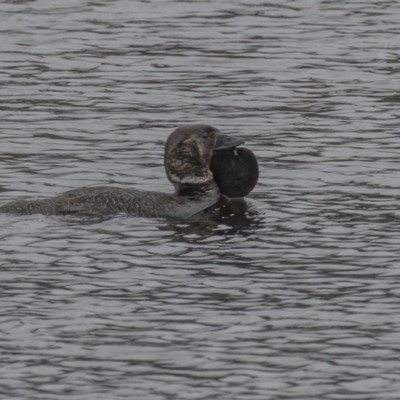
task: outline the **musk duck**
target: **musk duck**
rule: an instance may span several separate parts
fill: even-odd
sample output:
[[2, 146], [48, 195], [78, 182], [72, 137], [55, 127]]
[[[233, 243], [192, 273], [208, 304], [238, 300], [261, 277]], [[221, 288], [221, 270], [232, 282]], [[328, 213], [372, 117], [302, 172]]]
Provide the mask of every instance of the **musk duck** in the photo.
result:
[[182, 219], [190, 219], [210, 208], [217, 207], [222, 198], [245, 197], [254, 187], [258, 178], [258, 165], [254, 154], [249, 150], [238, 146], [244, 144], [244, 140], [223, 134], [215, 127], [208, 125], [187, 125], [177, 129], [169, 136], [165, 146], [164, 164], [168, 178], [175, 187], [175, 193], [167, 193], [106, 186], [88, 187], [67, 191], [51, 198], [32, 200], [16, 200], [0, 207], [1, 213], [61, 215], [102, 216], [123, 213], [141, 217], [152, 217]]

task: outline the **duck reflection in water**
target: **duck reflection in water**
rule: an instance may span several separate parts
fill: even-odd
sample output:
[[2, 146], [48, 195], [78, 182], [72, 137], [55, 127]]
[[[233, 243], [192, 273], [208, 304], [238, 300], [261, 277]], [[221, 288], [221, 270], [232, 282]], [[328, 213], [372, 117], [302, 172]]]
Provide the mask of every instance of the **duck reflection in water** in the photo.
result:
[[238, 147], [244, 143], [242, 139], [222, 134], [218, 129], [209, 125], [186, 125], [175, 130], [166, 141], [164, 163], [168, 178], [175, 187], [175, 194], [114, 187], [90, 187], [71, 190], [51, 198], [32, 200], [17, 200], [0, 207], [0, 212], [23, 214], [69, 215], [103, 217], [110, 216], [117, 213], [124, 213], [135, 216], [144, 217], [170, 218], [179, 220], [216, 219], [245, 212], [245, 203], [230, 198], [242, 198], [251, 192], [258, 180], [258, 163], [253, 153], [246, 148]]

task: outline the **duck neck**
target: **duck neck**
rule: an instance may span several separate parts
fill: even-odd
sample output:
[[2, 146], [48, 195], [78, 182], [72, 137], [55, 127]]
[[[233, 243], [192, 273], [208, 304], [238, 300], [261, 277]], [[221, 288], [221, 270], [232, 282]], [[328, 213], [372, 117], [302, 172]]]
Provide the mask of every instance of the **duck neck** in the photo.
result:
[[194, 196], [205, 195], [213, 193], [219, 189], [213, 179], [207, 181], [202, 183], [183, 183], [176, 185], [176, 194], [179, 196]]

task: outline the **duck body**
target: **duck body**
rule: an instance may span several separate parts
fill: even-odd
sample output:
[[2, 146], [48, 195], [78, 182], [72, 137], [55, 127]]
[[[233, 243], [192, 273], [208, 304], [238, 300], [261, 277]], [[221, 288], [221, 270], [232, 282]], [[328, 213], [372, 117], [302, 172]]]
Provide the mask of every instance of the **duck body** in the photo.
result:
[[0, 207], [0, 212], [6, 213], [27, 214], [62, 215], [97, 216], [124, 213], [139, 217], [171, 218], [178, 219], [187, 219], [212, 206], [218, 202], [220, 195], [219, 190], [200, 196], [179, 196], [173, 193], [157, 192], [115, 187], [103, 187], [99, 186], [70, 190], [52, 198], [32, 200], [17, 200]]
[[[175, 187], [175, 193], [167, 193], [106, 186], [80, 188], [68, 191], [51, 198], [32, 200], [16, 200], [0, 207], [1, 213], [59, 215], [102, 216], [123, 213], [140, 217], [151, 217], [181, 219], [189, 219], [206, 210], [217, 206], [222, 194], [216, 180], [225, 178], [223, 173], [217, 171], [214, 175], [210, 168], [212, 157], [217, 157], [219, 151], [234, 148], [243, 143], [243, 140], [222, 134], [219, 130], [209, 125], [188, 125], [177, 129], [169, 136], [165, 148], [164, 162], [168, 178]], [[248, 193], [246, 188], [243, 193]]]

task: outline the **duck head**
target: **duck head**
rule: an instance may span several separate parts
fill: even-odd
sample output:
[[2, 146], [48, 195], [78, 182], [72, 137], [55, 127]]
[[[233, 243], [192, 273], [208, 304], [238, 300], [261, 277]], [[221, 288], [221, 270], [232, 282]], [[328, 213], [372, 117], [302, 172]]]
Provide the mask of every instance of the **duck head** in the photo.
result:
[[164, 162], [168, 178], [173, 184], [178, 195], [194, 195], [217, 190], [229, 197], [242, 197], [248, 194], [254, 187], [258, 177], [258, 166], [255, 156], [250, 150], [243, 148], [237, 148], [245, 140], [222, 134], [216, 127], [208, 125], [186, 125], [175, 130], [169, 137], [166, 144]]
[[178, 195], [187, 195], [210, 191], [216, 188], [212, 173], [209, 167], [215, 144], [219, 133], [218, 129], [208, 125], [186, 125], [175, 130], [169, 137], [166, 144], [164, 162], [168, 178], [173, 184]]

